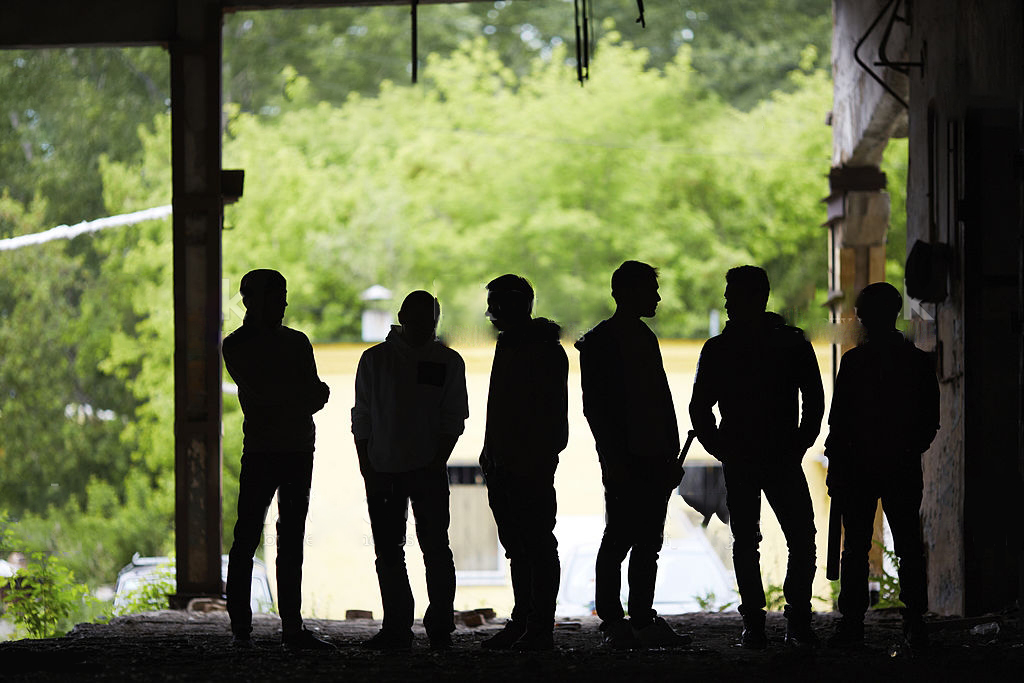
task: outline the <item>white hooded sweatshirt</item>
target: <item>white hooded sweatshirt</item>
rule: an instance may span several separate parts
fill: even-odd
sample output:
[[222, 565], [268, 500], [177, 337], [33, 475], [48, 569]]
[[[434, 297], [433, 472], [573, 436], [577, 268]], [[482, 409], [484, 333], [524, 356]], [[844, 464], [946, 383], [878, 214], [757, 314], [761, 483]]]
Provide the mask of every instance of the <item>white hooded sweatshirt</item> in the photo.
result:
[[375, 471], [383, 473], [408, 472], [428, 465], [438, 454], [440, 434], [460, 436], [469, 413], [464, 361], [458, 353], [435, 340], [415, 349], [404, 340], [400, 326], [393, 326], [385, 341], [366, 350], [360, 358], [355, 381], [355, 404], [352, 410], [352, 432], [356, 440], [368, 440], [368, 460]]

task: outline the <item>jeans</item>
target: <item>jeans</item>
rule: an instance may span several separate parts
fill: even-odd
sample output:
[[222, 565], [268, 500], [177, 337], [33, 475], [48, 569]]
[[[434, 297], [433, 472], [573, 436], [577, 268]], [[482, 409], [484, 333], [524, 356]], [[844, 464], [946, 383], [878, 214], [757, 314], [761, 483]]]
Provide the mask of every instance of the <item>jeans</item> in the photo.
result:
[[246, 636], [251, 632], [252, 614], [250, 605], [253, 558], [259, 545], [267, 513], [275, 492], [278, 494], [277, 549], [276, 564], [278, 592], [278, 607], [284, 633], [294, 633], [302, 629], [301, 604], [301, 588], [304, 536], [313, 464], [313, 451], [306, 452], [244, 453], [242, 457], [237, 512], [233, 543], [230, 550], [226, 590], [227, 604], [233, 633]]
[[783, 586], [787, 617], [810, 618], [812, 582], [815, 570], [815, 552], [813, 510], [805, 475], [796, 460], [772, 466], [725, 463], [723, 467], [727, 490], [727, 502], [733, 539], [733, 561], [741, 602], [739, 610], [743, 615], [760, 613], [766, 605], [760, 570], [759, 544], [762, 539], [760, 531], [761, 494], [763, 490], [779, 522], [786, 540], [788, 551], [787, 571]]
[[554, 530], [557, 504], [553, 476], [527, 477], [506, 472], [485, 472], [489, 503], [497, 526], [499, 539], [509, 561], [515, 603], [511, 617], [513, 622], [525, 624], [528, 630], [551, 633], [554, 626], [555, 607], [560, 579], [560, 567]]
[[880, 499], [893, 536], [895, 554], [899, 557], [900, 600], [907, 606], [902, 613], [911, 618], [918, 618], [927, 611], [927, 579], [919, 510], [921, 505], [923, 484], [920, 458], [906, 458], [884, 472], [860, 473], [845, 483], [836, 501], [841, 506], [845, 535], [841, 563], [839, 611], [845, 616], [861, 620], [868, 607], [869, 552], [873, 533], [875, 512]]
[[417, 538], [423, 554], [429, 603], [423, 621], [427, 633], [446, 634], [454, 631], [453, 607], [455, 592], [455, 568], [448, 535], [450, 519], [447, 468], [436, 466], [400, 473], [371, 473], [364, 478], [376, 560], [375, 564], [383, 605], [383, 630], [401, 633], [408, 633], [414, 622], [414, 602], [405, 561], [406, 530], [410, 501], [413, 510]]
[[620, 600], [621, 578], [621, 566], [628, 552], [630, 556], [628, 571], [628, 609], [631, 619], [638, 628], [649, 624], [657, 614], [653, 607], [658, 559], [662, 546], [669, 493], [658, 487], [642, 486], [616, 491], [605, 489], [606, 525], [596, 561], [595, 590], [595, 607], [598, 615], [604, 622], [620, 620], [625, 617]]

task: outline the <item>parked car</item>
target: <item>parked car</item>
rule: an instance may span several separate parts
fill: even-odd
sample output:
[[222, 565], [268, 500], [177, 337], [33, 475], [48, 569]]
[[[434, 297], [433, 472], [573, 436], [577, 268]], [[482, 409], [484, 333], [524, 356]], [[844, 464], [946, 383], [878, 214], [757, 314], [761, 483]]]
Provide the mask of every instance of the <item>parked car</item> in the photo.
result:
[[[146, 583], [153, 583], [163, 580], [169, 576], [173, 581], [175, 566], [174, 560], [166, 556], [140, 557], [136, 552], [131, 562], [119, 571], [115, 587], [114, 604], [115, 611], [120, 609], [131, 602], [131, 595]], [[251, 597], [251, 608], [254, 613], [270, 613], [274, 611], [274, 601], [271, 593], [265, 563], [255, 558], [253, 567]], [[222, 555], [221, 569], [222, 591], [227, 578], [228, 556]]]

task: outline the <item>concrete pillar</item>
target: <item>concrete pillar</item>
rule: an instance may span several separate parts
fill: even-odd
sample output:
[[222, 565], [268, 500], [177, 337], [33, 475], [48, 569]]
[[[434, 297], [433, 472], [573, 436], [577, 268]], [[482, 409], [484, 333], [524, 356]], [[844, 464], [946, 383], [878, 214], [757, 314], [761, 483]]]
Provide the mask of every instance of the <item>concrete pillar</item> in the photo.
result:
[[171, 598], [172, 607], [184, 607], [191, 597], [221, 595], [221, 419], [222, 415], [220, 343], [221, 339], [221, 234], [223, 219], [221, 188], [221, 6], [216, 0], [179, 0], [177, 39], [170, 44], [171, 66], [173, 198], [173, 271], [175, 318], [175, 402], [176, 562], [177, 594]]

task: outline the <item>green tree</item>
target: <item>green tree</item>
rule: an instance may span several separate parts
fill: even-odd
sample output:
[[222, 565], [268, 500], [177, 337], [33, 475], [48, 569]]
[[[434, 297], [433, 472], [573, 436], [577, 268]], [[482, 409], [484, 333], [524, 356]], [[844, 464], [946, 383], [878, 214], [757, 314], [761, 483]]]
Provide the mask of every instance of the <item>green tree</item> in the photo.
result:
[[[27, 511], [40, 512], [75, 495], [83, 495], [91, 477], [117, 482], [126, 476], [129, 464], [121, 442], [121, 431], [134, 408], [134, 400], [125, 394], [116, 379], [94, 368], [107, 351], [102, 336], [93, 333], [110, 310], [82, 300], [102, 288], [64, 241], [0, 253], [0, 388], [0, 487], [5, 507], [15, 516]], [[5, 193], [0, 198], [0, 234], [7, 237], [40, 230], [45, 209], [41, 200], [26, 208]]]
[[806, 68], [805, 51], [809, 45], [815, 49], [813, 68], [828, 70], [831, 38], [831, 3], [827, 0], [687, 0], [686, 23], [681, 29], [694, 49], [694, 69], [701, 73], [706, 86], [740, 109], [749, 110], [777, 90], [791, 91], [796, 86], [788, 78], [789, 73], [799, 68]]
[[[124, 528], [121, 563], [134, 552], [167, 552], [172, 542], [174, 443], [170, 437], [174, 431], [174, 354], [172, 240], [171, 220], [165, 218], [97, 235], [95, 249], [107, 255], [102, 265], [102, 276], [109, 289], [119, 291], [127, 302], [128, 315], [104, 332], [109, 341], [109, 352], [99, 368], [122, 381], [137, 403], [131, 422], [125, 425], [121, 437], [138, 477], [144, 478], [148, 489], [139, 487], [136, 498], [123, 500], [126, 507], [143, 501], [147, 493], [154, 499], [149, 514], [139, 518], [155, 531], [150, 542], [143, 543]], [[145, 161], [122, 163], [105, 158], [101, 160], [105, 201], [111, 213], [121, 213], [169, 203], [171, 183], [170, 142], [170, 117], [163, 115], [155, 118], [151, 128], [143, 126], [137, 130]], [[226, 395], [224, 409], [224, 463], [223, 488], [225, 545], [230, 544], [234, 521], [241, 440], [240, 411], [237, 400]], [[127, 486], [121, 493], [122, 498], [131, 491]]]
[[890, 139], [883, 156], [882, 169], [887, 174], [887, 191], [890, 196], [891, 211], [889, 228], [886, 238], [886, 280], [900, 288], [903, 281], [907, 253], [906, 212], [906, 204], [908, 161], [908, 139]]
[[57, 556], [37, 551], [28, 552], [28, 546], [16, 534], [5, 512], [0, 509], [0, 553], [6, 555], [12, 551], [27, 553], [27, 564], [10, 577], [0, 577], [0, 607], [5, 615], [29, 638], [44, 638], [62, 635], [74, 623], [73, 619], [94, 607], [95, 599], [88, 595], [87, 586], [77, 582], [73, 571]]
[[106, 49], [86, 48], [0, 51], [0, 166], [3, 170], [0, 190], [7, 189], [13, 198], [27, 205], [37, 193], [48, 199], [43, 224], [75, 223], [105, 215], [99, 167], [101, 153], [122, 160], [136, 158], [141, 151], [135, 127], [169, 108], [169, 63], [165, 52], [159, 48]]

